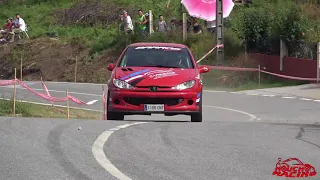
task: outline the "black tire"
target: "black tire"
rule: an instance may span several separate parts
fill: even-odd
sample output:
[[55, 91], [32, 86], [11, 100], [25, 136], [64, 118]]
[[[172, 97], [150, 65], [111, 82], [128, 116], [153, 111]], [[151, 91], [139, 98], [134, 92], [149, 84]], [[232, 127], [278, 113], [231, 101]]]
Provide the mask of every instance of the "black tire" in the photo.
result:
[[199, 103], [199, 108], [200, 106], [199, 112], [191, 114], [191, 122], [202, 122], [202, 93], [201, 91], [201, 95]]
[[108, 110], [109, 108], [109, 99], [110, 93], [108, 90], [107, 99], [107, 106], [106, 117], [107, 115], [106, 119], [109, 120], [124, 120], [124, 114], [117, 112], [112, 112]]

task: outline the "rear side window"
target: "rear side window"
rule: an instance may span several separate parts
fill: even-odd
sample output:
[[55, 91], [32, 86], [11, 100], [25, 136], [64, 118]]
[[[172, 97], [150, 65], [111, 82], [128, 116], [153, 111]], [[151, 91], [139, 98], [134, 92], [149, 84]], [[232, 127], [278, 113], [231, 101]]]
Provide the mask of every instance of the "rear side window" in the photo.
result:
[[182, 68], [194, 68], [194, 64], [188, 51], [186, 48], [180, 48], [160, 46], [142, 46], [140, 47], [129, 47], [124, 54], [120, 62], [120, 67], [159, 67]]

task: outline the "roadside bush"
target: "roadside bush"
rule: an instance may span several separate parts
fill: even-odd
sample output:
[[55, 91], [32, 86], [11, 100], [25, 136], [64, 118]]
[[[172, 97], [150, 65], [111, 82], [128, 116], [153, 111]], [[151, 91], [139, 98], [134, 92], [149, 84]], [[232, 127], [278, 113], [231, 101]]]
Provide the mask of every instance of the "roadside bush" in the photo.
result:
[[279, 54], [280, 39], [284, 40], [288, 46], [289, 50], [289, 54], [293, 56], [294, 52], [298, 52], [307, 43], [303, 35], [307, 28], [310, 20], [301, 15], [302, 11], [296, 3], [290, 0], [270, 0], [265, 2], [257, 1], [254, 6], [247, 8], [240, 9], [232, 15], [232, 21], [231, 19], [232, 28], [239, 38], [243, 40], [244, 44], [249, 52], [253, 52], [273, 54]]
[[90, 53], [92, 54], [103, 51], [103, 50], [111, 48], [117, 43], [117, 31], [114, 29], [110, 29], [100, 34], [97, 34], [96, 42], [93, 43]]

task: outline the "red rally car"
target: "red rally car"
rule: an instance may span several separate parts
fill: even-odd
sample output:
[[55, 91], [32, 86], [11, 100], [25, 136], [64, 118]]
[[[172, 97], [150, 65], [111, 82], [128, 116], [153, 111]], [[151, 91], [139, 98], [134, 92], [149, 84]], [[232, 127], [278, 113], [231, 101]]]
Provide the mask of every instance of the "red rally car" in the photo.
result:
[[123, 120], [125, 115], [150, 115], [155, 113], [170, 116], [182, 114], [191, 116], [191, 122], [202, 122], [202, 95], [203, 85], [199, 74], [209, 72], [209, 68], [206, 66], [199, 67], [189, 49], [186, 45], [170, 43], [136, 43], [130, 45], [124, 50], [116, 63], [112, 63], [108, 65], [108, 70], [113, 72], [108, 82], [107, 107], [107, 120]]

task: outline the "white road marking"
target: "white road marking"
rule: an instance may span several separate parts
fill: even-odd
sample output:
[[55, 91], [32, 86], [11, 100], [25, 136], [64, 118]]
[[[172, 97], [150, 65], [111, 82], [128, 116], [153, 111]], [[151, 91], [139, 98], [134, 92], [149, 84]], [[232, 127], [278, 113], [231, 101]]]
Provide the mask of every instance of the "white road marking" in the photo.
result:
[[231, 92], [229, 93], [236, 94], [242, 94], [244, 93], [236, 92]]
[[205, 92], [225, 92], [227, 91], [223, 91], [213, 90], [202, 90]]
[[263, 95], [261, 96], [270, 97], [275, 97], [277, 95]]
[[85, 104], [90, 105], [91, 105], [97, 102], [99, 100], [93, 100], [91, 101], [90, 101]]
[[285, 96], [280, 98], [289, 99], [295, 99], [297, 97]]
[[302, 100], [309, 101], [313, 99], [304, 98], [300, 98], [300, 100]]
[[258, 94], [252, 93], [248, 93], [245, 95], [249, 95], [256, 96], [260, 94]]
[[[115, 131], [129, 127], [135, 125], [149, 123], [147, 122], [137, 122], [135, 123], [125, 124], [115, 127], [117, 128], [112, 128], [106, 131], [99, 135], [92, 146], [92, 152], [95, 158], [100, 165], [109, 173], [113, 176], [120, 180], [130, 180], [132, 179], [124, 174], [111, 163], [106, 156], [105, 152], [104, 151], [104, 146], [108, 139]], [[242, 111], [229, 108], [227, 108], [216, 106], [210, 106], [202, 105], [205, 107], [216, 108], [231, 111], [240, 113], [246, 115], [250, 117], [250, 120], [260, 120], [262, 119], [257, 119], [257, 117], [252, 114]]]
[[120, 130], [120, 128], [111, 128], [110, 131], [115, 131]]
[[314, 100], [312, 101], [319, 102], [320, 102], [320, 100]]
[[247, 112], [246, 112], [239, 110], [228, 108], [216, 106], [202, 105], [205, 107], [215, 108], [220, 109], [231, 111], [240, 113], [246, 115], [250, 117], [249, 121], [258, 120], [256, 116]]
[[[115, 132], [116, 131], [108, 130], [106, 131], [105, 131], [100, 135], [99, 135], [92, 146], [92, 152], [95, 158], [100, 165], [109, 173], [113, 176], [120, 180], [131, 180], [131, 179], [120, 171], [109, 161], [104, 152], [104, 146], [111, 134]], [[149, 123], [147, 122], [137, 122], [135, 123], [125, 124], [112, 129], [117, 129], [126, 128], [135, 125]]]

